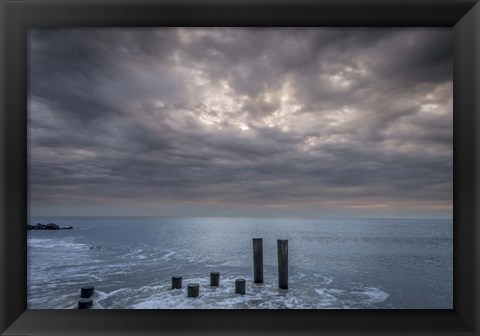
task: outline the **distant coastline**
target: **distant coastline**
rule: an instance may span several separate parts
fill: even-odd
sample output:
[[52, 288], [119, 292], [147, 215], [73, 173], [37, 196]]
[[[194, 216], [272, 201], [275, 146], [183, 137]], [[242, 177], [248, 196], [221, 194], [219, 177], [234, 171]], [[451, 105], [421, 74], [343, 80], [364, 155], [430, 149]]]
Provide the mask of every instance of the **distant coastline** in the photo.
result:
[[66, 227], [59, 227], [57, 224], [53, 223], [44, 224], [40, 223], [35, 224], [37, 225], [31, 225], [27, 224], [27, 230], [54, 230], [69, 229], [73, 229], [73, 227], [72, 226]]

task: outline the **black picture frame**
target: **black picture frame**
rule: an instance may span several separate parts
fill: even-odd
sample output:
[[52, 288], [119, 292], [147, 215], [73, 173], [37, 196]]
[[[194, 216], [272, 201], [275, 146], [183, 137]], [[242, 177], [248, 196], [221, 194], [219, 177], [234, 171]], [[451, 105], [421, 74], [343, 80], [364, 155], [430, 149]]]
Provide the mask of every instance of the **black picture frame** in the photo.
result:
[[[479, 176], [480, 16], [480, 3], [472, 0], [402, 0], [298, 1], [290, 0], [264, 1], [211, 0], [143, 1], [126, 0], [114, 1], [54, 1], [0, 0], [1, 21], [1, 170], [0, 247], [0, 332], [4, 335], [101, 335], [105, 334], [128, 335], [156, 334], [161, 335], [249, 334], [254, 335], [306, 334], [365, 335], [380, 334], [411, 335], [479, 335], [479, 263]], [[27, 160], [27, 43], [27, 30], [31, 27], [63, 27], [68, 26], [274, 26], [451, 26], [454, 32], [454, 309], [448, 310], [207, 310], [27, 310], [26, 284]]]

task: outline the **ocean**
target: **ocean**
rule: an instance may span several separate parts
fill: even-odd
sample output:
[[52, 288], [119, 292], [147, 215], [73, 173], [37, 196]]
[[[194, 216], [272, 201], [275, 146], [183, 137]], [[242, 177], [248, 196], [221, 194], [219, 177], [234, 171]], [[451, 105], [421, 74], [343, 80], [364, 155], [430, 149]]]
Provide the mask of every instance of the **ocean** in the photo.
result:
[[[30, 217], [29, 224], [53, 222], [61, 226], [74, 226], [73, 230], [43, 231], [27, 231], [28, 257], [27, 278], [27, 305], [29, 309], [76, 309], [81, 286], [93, 285], [95, 289], [93, 308], [106, 309], [347, 309], [453, 309], [453, 221], [449, 219], [314, 219], [288, 218], [216, 218], [120, 217]], [[277, 260], [277, 239], [289, 239], [289, 290], [278, 289]], [[252, 238], [263, 238], [264, 266], [264, 284], [253, 284]], [[200, 283], [200, 297], [186, 298], [187, 283]], [[234, 294], [236, 278], [246, 278], [246, 295]], [[211, 271], [220, 271], [220, 287], [210, 287], [209, 275]], [[183, 276], [183, 289], [171, 290], [171, 278], [175, 275]]]

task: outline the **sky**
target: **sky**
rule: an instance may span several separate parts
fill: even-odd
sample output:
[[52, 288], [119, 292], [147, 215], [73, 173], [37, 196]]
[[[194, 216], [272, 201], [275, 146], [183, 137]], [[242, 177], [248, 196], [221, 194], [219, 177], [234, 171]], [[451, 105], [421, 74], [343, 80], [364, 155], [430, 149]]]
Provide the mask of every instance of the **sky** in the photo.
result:
[[452, 218], [453, 185], [452, 28], [82, 28], [43, 28], [29, 31], [28, 155], [29, 175], [29, 215], [34, 216], [142, 216], [411, 217]]

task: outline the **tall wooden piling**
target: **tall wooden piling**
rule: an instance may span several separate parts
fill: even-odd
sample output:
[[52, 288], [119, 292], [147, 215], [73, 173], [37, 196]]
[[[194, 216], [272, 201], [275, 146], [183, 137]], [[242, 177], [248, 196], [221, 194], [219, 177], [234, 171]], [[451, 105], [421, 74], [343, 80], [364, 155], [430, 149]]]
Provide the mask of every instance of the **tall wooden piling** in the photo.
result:
[[279, 288], [284, 289], [288, 289], [288, 240], [277, 240], [278, 265], [278, 278]]
[[235, 293], [239, 294], [244, 295], [246, 291], [246, 280], [242, 278], [240, 278], [235, 280]]
[[182, 277], [180, 276], [172, 276], [172, 289], [181, 289], [182, 287]]
[[263, 283], [263, 245], [262, 238], [254, 238], [253, 241], [253, 248], [254, 270], [254, 283]]
[[199, 284], [197, 283], [191, 283], [193, 284], [188, 284], [187, 289], [187, 297], [191, 298], [195, 298], [199, 296]]
[[210, 275], [210, 286], [219, 286], [219, 281], [220, 273], [218, 272], [211, 272]]

